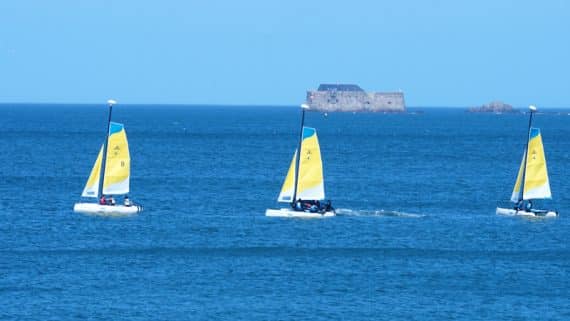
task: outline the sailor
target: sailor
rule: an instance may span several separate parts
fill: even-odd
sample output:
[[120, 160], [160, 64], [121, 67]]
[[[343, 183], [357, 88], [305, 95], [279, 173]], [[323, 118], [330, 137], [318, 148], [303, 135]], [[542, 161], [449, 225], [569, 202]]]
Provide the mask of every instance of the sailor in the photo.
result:
[[528, 213], [529, 212], [532, 210], [532, 201], [529, 200], [526, 205], [525, 209]]
[[523, 210], [523, 200], [521, 200], [517, 202], [514, 209], [519, 211]]
[[319, 200], [314, 200], [310, 202], [309, 210], [312, 212], [318, 212], [322, 209], [321, 204]]
[[111, 195], [108, 200], [108, 205], [110, 205], [114, 206], [116, 204], [114, 199], [112, 195]]
[[124, 205], [128, 207], [132, 206], [132, 202], [129, 198], [128, 195], [125, 195], [124, 200]]
[[302, 211], [302, 200], [299, 198], [295, 204], [295, 210], [300, 211]]
[[102, 205], [107, 205], [106, 203], [106, 199], [104, 195], [103, 194], [99, 200], [99, 204]]
[[324, 211], [331, 211], [332, 209], [331, 201], [329, 200], [327, 200], [325, 205], [324, 207]]

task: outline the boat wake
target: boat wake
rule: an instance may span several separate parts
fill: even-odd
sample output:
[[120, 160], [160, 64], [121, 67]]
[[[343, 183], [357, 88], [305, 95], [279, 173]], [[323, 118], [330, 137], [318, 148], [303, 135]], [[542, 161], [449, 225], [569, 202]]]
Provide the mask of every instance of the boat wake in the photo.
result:
[[338, 216], [372, 216], [393, 217], [397, 217], [418, 218], [424, 217], [427, 215], [395, 211], [390, 211], [382, 209], [380, 210], [357, 210], [340, 208], [335, 210]]

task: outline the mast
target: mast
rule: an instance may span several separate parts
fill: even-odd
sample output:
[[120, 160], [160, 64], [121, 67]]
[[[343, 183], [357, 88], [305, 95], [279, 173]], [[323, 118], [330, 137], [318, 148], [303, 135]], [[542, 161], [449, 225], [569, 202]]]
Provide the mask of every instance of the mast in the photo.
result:
[[302, 114], [301, 121], [300, 131], [298, 145], [296, 156], [295, 165], [294, 188], [293, 192], [293, 196], [291, 204], [295, 204], [297, 196], [298, 178], [299, 172], [300, 158], [303, 136], [303, 130], [305, 114], [305, 110], [309, 108], [310, 107], [306, 104], [302, 104], [301, 107]]
[[533, 114], [536, 110], [536, 108], [533, 104], [529, 106], [530, 113], [528, 129], [526, 146], [525, 151], [523, 164], [523, 171], [521, 181], [520, 194], [519, 201], [524, 199], [524, 188], [525, 182], [526, 170], [528, 155], [529, 151], [527, 150], [529, 149], [530, 135], [532, 122]]
[[112, 115], [112, 108], [115, 103], [116, 105], [116, 101], [111, 99], [107, 101], [107, 102], [109, 106], [109, 112], [108, 116], [107, 129], [105, 139], [103, 146], [103, 152], [101, 165], [101, 169], [99, 175], [98, 193], [98, 197], [102, 196], [104, 180], [106, 165], [107, 150], [108, 146], [109, 134], [110, 126]]

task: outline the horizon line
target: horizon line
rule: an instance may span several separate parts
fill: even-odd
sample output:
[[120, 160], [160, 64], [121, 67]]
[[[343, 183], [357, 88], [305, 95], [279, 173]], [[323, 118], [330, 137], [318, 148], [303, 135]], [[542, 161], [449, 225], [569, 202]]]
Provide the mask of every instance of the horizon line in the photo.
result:
[[[120, 103], [120, 102], [115, 105], [128, 106], [178, 106], [199, 107], [197, 106], [206, 107], [210, 106], [213, 107], [290, 107], [297, 107], [301, 104], [231, 104], [209, 103]], [[106, 101], [99, 103], [62, 102], [0, 102], [0, 106], [9, 105], [79, 105], [88, 106], [107, 105]], [[468, 109], [478, 106], [464, 106], [442, 105], [441, 106], [435, 105], [426, 105], [424, 106], [407, 106], [404, 108], [438, 108], [461, 109]], [[539, 107], [541, 109], [569, 109], [570, 107], [550, 106]], [[529, 106], [518, 107], [520, 106], [513, 106], [513, 109], [525, 109]]]

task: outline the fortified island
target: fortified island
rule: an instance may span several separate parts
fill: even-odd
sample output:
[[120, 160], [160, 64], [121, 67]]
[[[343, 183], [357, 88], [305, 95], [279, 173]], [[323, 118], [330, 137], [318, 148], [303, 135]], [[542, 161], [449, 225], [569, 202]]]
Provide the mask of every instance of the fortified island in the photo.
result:
[[334, 112], [338, 111], [347, 112], [406, 112], [404, 97], [403, 92], [366, 92], [356, 84], [321, 84], [315, 92], [315, 90], [307, 91], [307, 104], [314, 110], [326, 112]]

